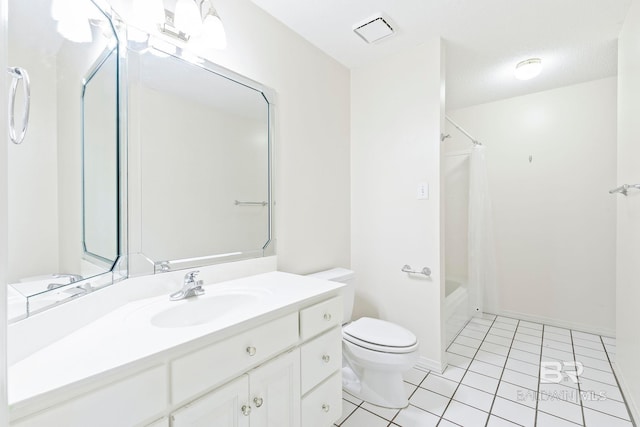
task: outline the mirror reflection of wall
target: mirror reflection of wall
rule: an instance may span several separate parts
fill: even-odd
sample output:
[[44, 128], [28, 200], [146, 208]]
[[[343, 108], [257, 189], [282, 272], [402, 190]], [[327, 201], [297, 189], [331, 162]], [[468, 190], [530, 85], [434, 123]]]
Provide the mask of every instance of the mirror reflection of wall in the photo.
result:
[[130, 144], [139, 144], [141, 229], [140, 234], [140, 249], [144, 256], [158, 262], [261, 251], [270, 240], [270, 194], [269, 185], [270, 149], [269, 104], [262, 92], [181, 59], [148, 50], [141, 54], [129, 52], [130, 84]]
[[[83, 255], [82, 216], [82, 109], [81, 95], [83, 79], [104, 52], [117, 46], [117, 39], [107, 18], [90, 0], [74, 2], [57, 2], [62, 8], [52, 8], [51, 0], [9, 0], [9, 12], [8, 57], [10, 65], [24, 68], [29, 72], [31, 85], [31, 107], [29, 125], [24, 142], [19, 145], [10, 144], [8, 173], [9, 185], [9, 271], [10, 295], [29, 297], [41, 294], [38, 304], [31, 300], [30, 307], [32, 311], [81, 294], [81, 289], [65, 290], [65, 285], [110, 271], [111, 265], [97, 264], [91, 259]], [[106, 121], [117, 124], [117, 110], [109, 109], [104, 112]], [[15, 110], [22, 108], [24, 101], [19, 92]], [[50, 297], [41, 297], [43, 293], [57, 294]], [[117, 88], [115, 80], [111, 87], [112, 92]]]

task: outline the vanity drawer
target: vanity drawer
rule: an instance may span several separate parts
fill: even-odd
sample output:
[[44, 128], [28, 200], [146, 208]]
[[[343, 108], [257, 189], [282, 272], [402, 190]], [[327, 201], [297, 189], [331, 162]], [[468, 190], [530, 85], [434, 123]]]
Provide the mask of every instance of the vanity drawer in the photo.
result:
[[301, 393], [304, 394], [333, 373], [341, 368], [342, 354], [341, 342], [342, 338], [340, 327], [334, 327], [333, 329], [305, 344], [301, 348]]
[[324, 427], [331, 426], [342, 415], [342, 387], [341, 372], [337, 372], [302, 399], [302, 406], [301, 410], [302, 426], [307, 427]]
[[255, 366], [287, 348], [296, 344], [298, 340], [298, 316], [296, 312], [286, 316], [257, 327], [174, 360], [171, 363], [171, 400], [173, 404], [182, 402], [248, 370], [251, 366]]
[[341, 321], [343, 316], [342, 299], [338, 296], [325, 301], [300, 311], [300, 335], [302, 340], [306, 340], [336, 325], [341, 325]]

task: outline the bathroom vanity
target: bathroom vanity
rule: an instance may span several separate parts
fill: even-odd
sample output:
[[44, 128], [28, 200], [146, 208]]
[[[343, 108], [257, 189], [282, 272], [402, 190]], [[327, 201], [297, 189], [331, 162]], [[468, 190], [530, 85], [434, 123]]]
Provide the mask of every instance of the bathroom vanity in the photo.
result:
[[342, 302], [338, 292], [340, 284], [279, 272], [273, 272], [204, 286], [205, 295], [180, 301], [169, 301], [167, 294], [132, 301], [10, 366], [9, 371], [9, 397], [12, 427], [53, 426], [165, 426], [182, 427], [202, 425], [229, 426], [278, 426], [328, 427], [341, 416], [341, 332]]

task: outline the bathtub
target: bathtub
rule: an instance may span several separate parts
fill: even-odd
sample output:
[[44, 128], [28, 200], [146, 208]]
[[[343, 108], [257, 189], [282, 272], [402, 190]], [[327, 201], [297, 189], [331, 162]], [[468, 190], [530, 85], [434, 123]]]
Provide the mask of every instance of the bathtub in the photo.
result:
[[459, 279], [445, 278], [445, 291], [444, 314], [446, 337], [446, 342], [447, 346], [451, 343], [456, 336], [471, 318], [471, 311], [469, 307], [469, 300], [466, 283]]

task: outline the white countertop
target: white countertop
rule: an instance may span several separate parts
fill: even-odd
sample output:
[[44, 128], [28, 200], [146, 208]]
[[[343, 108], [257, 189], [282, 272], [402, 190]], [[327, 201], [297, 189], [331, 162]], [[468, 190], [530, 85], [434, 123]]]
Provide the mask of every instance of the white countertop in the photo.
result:
[[[168, 351], [187, 343], [202, 339], [212, 342], [234, 333], [237, 325], [265, 318], [275, 313], [298, 309], [304, 303], [314, 299], [320, 300], [324, 294], [335, 294], [342, 284], [281, 272], [273, 272], [205, 286], [205, 298], [241, 291], [257, 296], [251, 304], [240, 309], [226, 310], [224, 314], [212, 321], [194, 326], [169, 328], [161, 328], [153, 325], [150, 320], [154, 315], [167, 309], [194, 302], [194, 298], [180, 301], [169, 301], [167, 294], [130, 302], [10, 366], [8, 370], [8, 391], [11, 410], [25, 408], [36, 401], [61, 392], [79, 382], [90, 380], [100, 375], [129, 367], [143, 359]], [[49, 324], [41, 327], [56, 327]]]

